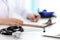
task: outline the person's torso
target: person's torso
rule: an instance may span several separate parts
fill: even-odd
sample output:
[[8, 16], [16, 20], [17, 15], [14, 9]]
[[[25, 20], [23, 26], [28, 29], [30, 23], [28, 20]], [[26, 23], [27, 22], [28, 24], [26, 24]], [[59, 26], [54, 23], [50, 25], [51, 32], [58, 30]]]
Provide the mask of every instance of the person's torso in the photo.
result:
[[8, 16], [8, 10], [6, 5], [3, 0], [0, 0], [0, 18], [7, 18]]
[[21, 13], [23, 11], [20, 9], [23, 9], [23, 0], [0, 0], [0, 18], [9, 18], [7, 17], [12, 16], [12, 14], [16, 12], [17, 13]]

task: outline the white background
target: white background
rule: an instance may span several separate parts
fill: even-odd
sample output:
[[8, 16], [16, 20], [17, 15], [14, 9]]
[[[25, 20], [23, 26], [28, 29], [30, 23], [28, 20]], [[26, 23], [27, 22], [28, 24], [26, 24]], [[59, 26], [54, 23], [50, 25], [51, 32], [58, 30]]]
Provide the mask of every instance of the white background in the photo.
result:
[[[42, 35], [44, 34], [51, 35], [55, 35], [53, 36], [60, 34], [60, 14], [59, 16], [60, 12], [60, 0], [40, 0], [40, 3], [39, 8], [40, 6], [40, 11], [44, 10], [42, 9], [47, 9], [49, 11], [54, 11], [56, 16], [57, 16], [57, 19], [56, 19], [52, 20], [55, 21], [56, 20], [56, 24], [50, 27], [46, 28], [46, 33], [41, 32], [43, 31], [43, 30], [39, 28], [26, 27], [24, 27], [25, 31], [19, 36], [21, 36], [20, 39], [16, 39], [10, 36], [8, 36], [0, 35], [0, 40], [60, 40], [60, 39], [54, 38], [43, 37]], [[31, 12], [31, 3], [30, 5], [31, 1], [30, 0], [26, 0], [25, 6], [26, 4], [25, 8]], [[38, 24], [42, 22], [43, 21], [42, 18]], [[15, 14], [14, 16], [17, 18]], [[19, 17], [19, 16], [18, 15], [18, 17]], [[45, 20], [44, 19], [44, 21], [45, 21]], [[5, 26], [4, 25], [4, 27], [5, 27]]]

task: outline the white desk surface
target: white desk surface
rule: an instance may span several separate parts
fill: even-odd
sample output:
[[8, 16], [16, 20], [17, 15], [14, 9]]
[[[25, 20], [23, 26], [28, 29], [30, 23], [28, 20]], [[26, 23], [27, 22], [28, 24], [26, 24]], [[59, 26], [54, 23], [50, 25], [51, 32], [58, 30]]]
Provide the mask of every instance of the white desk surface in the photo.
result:
[[[46, 33], [43, 33], [43, 29], [42, 28], [38, 28], [26, 27], [22, 27], [24, 28], [24, 32], [22, 33], [21, 34], [19, 39], [15, 38], [13, 36], [9, 36], [1, 35], [0, 33], [0, 40], [60, 40], [60, 39], [56, 38], [45, 37], [41, 36], [44, 34], [48, 34], [52, 35], [56, 34], [54, 35], [59, 34], [60, 30], [59, 32], [59, 29], [57, 25], [59, 25], [57, 22], [56, 24], [50, 27], [46, 28]], [[38, 21], [38, 24], [42, 22], [43, 20], [46, 21], [46, 19], [44, 20], [45, 19], [41, 19], [39, 23]], [[5, 27], [4, 25], [3, 27]], [[2, 28], [1, 26], [0, 28]]]

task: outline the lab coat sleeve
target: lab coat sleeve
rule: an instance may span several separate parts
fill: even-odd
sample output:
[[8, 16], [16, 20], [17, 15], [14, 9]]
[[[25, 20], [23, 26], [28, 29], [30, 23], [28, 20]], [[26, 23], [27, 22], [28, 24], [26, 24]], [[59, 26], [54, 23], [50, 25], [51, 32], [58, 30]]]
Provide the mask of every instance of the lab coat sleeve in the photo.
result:
[[18, 14], [16, 15], [20, 15], [23, 19], [27, 19], [27, 18], [29, 14], [26, 10], [22, 9], [17, 9], [14, 11]]
[[36, 13], [28, 12], [28, 10], [22, 9], [16, 9], [16, 11], [14, 11], [24, 19], [27, 19], [31, 13], [33, 16], [34, 14], [38, 15], [38, 13]]

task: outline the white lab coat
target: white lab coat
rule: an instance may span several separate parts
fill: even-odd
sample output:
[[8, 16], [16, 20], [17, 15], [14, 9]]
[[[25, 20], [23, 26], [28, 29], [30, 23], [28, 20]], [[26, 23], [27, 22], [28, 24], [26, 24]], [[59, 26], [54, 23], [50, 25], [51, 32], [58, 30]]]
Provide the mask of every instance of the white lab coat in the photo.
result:
[[7, 18], [8, 17], [8, 13], [7, 6], [0, 0], [0, 18]]
[[0, 0], [0, 18], [10, 18], [14, 15], [12, 14], [17, 14], [21, 16], [23, 18], [27, 18], [27, 17], [29, 13], [27, 12], [26, 11], [23, 6], [23, 1], [25, 0]]
[[[14, 14], [15, 17], [15, 13], [17, 15], [18, 13], [19, 16], [18, 16], [20, 20], [20, 15], [22, 18], [27, 18], [28, 14], [24, 9], [22, 3], [23, 0], [0, 0], [0, 18], [12, 18]], [[7, 40], [7, 37], [5, 36], [0, 35], [0, 40], [1, 40], [2, 37], [2, 40]], [[1, 29], [5, 28], [10, 27], [8, 26], [5, 27], [5, 24], [3, 27], [1, 25], [0, 28]], [[11, 37], [10, 39], [10, 36], [8, 40], [13, 40], [15, 39]], [[22, 8], [23, 8], [23, 9], [22, 10]]]

